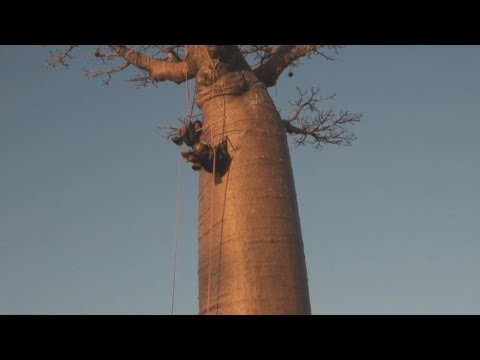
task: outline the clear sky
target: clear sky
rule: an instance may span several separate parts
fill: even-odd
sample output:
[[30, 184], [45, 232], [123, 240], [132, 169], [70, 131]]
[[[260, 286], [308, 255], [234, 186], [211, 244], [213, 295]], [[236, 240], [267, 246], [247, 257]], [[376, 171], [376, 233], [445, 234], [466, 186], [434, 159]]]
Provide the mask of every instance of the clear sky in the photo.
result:
[[[353, 129], [359, 139], [350, 147], [327, 146], [320, 152], [307, 147], [291, 150], [307, 263], [313, 314], [480, 314], [480, 46], [349, 46], [341, 49], [334, 63], [318, 58], [303, 62], [291, 78], [284, 76], [270, 93], [284, 115], [298, 85], [303, 88], [320, 87], [322, 94], [338, 93], [329, 105], [365, 115]], [[174, 122], [186, 112], [185, 85], [166, 84], [139, 90], [121, 76], [107, 86], [82, 76], [82, 69], [95, 63], [88, 56], [91, 49], [79, 49], [70, 69], [47, 70], [43, 67], [49, 48], [26, 46], [0, 46], [0, 314], [170, 314], [171, 306], [176, 190], [179, 148], [162, 137], [156, 126]], [[175, 301], [175, 314], [197, 314], [197, 174], [182, 162], [180, 226]]]

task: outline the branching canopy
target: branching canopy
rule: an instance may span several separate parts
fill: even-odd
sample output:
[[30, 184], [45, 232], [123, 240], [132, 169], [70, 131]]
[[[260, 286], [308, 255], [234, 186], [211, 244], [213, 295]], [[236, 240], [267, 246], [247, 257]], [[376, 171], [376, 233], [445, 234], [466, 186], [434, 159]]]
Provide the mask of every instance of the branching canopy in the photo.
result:
[[[195, 77], [199, 69], [191, 54], [198, 50], [199, 46], [173, 45], [104, 45], [98, 47], [92, 55], [100, 60], [106, 66], [102, 69], [90, 70], [84, 70], [87, 78], [101, 78], [104, 85], [110, 84], [113, 76], [129, 68], [140, 70], [131, 81], [140, 87], [150, 85], [163, 81], [172, 81], [176, 83], [181, 83]], [[326, 143], [341, 145], [350, 145], [355, 138], [354, 134], [350, 133], [346, 126], [360, 121], [362, 114], [352, 114], [346, 111], [334, 112], [331, 108], [326, 110], [319, 107], [321, 103], [334, 97], [322, 98], [319, 94], [319, 90], [312, 88], [309, 92], [298, 89], [299, 99], [291, 103], [293, 109], [292, 114], [286, 119], [282, 120], [287, 133], [296, 135], [295, 141], [296, 145], [312, 144], [314, 148], [319, 149]], [[264, 83], [266, 87], [274, 86], [285, 69], [298, 66], [300, 59], [318, 55], [328, 60], [333, 60], [332, 54], [336, 54], [338, 50], [337, 46], [315, 45], [242, 45], [238, 46], [205, 46], [209, 53], [220, 58], [224, 49], [235, 48], [236, 53], [240, 52], [247, 64], [257, 79]], [[78, 45], [69, 45], [64, 48], [51, 53], [47, 60], [47, 65], [54, 68], [59, 65], [67, 67]]]
[[321, 149], [323, 143], [327, 143], [345, 146], [350, 146], [352, 141], [356, 139], [355, 135], [347, 130], [346, 125], [352, 125], [361, 120], [362, 114], [352, 114], [347, 111], [341, 111], [337, 113], [331, 108], [324, 110], [319, 108], [320, 103], [334, 98], [335, 94], [328, 97], [324, 98], [319, 95], [320, 90], [312, 88], [309, 95], [307, 97], [307, 91], [302, 92], [297, 86], [299, 96], [298, 100], [289, 102], [293, 109], [292, 113], [288, 119], [282, 119], [287, 133], [298, 135], [295, 139], [296, 146], [311, 144], [316, 149]]

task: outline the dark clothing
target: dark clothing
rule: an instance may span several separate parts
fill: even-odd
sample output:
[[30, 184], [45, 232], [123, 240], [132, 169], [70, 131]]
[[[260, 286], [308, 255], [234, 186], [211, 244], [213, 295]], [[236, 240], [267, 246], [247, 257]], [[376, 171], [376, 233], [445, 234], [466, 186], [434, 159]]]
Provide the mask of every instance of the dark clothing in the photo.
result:
[[172, 141], [179, 146], [183, 143], [188, 146], [192, 147], [200, 141], [201, 127], [201, 121], [195, 121], [194, 123], [190, 122], [182, 127], [178, 129], [174, 137], [172, 137]]

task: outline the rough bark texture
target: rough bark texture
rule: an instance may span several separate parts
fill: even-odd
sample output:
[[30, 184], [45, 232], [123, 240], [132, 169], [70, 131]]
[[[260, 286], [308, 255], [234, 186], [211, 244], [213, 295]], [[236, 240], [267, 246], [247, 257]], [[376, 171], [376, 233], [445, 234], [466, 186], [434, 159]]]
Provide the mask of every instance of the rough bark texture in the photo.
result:
[[[213, 183], [213, 175], [202, 170], [199, 181], [199, 296], [200, 314], [310, 314], [310, 307], [306, 266], [293, 176], [288, 146], [284, 126], [264, 84], [258, 80], [246, 64], [236, 57], [235, 49], [225, 49], [232, 52], [224, 61], [229, 63], [216, 65], [210, 61], [217, 49], [209, 49], [210, 58], [202, 58], [204, 54], [198, 53], [197, 91], [196, 100], [203, 113], [203, 126], [202, 141], [217, 144], [224, 134], [229, 138], [235, 149], [229, 144], [229, 151], [233, 158], [228, 172], [221, 178], [217, 176]], [[206, 46], [204, 53], [208, 55]]]

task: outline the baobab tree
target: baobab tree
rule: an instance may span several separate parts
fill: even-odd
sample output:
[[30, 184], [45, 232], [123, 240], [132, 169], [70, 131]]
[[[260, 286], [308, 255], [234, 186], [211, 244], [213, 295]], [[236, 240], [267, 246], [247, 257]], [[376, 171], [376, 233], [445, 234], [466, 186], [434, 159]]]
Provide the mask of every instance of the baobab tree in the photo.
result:
[[[295, 145], [311, 144], [317, 150], [326, 144], [349, 145], [355, 137], [346, 127], [359, 121], [362, 115], [322, 108], [322, 102], [332, 97], [321, 97], [318, 89], [302, 90], [297, 87], [298, 99], [291, 102], [293, 112], [282, 118], [267, 90], [276, 84], [281, 74], [300, 64], [300, 59], [318, 55], [331, 60], [329, 53], [338, 51], [336, 47], [319, 45], [146, 45], [137, 46], [105, 45], [97, 48], [94, 55], [108, 67], [100, 70], [86, 70], [86, 76], [93, 78], [101, 77], [106, 85], [116, 73], [132, 68], [141, 70], [133, 79], [140, 87], [168, 80], [178, 84], [195, 78], [195, 103], [202, 114], [196, 144], [204, 150], [201, 165], [194, 165], [199, 172], [198, 249], [199, 314], [311, 314], [305, 257], [287, 135], [293, 135]], [[52, 53], [47, 61], [50, 66], [67, 65], [77, 46], [71, 45]], [[193, 119], [191, 111], [176, 134], [176, 142], [180, 144]], [[195, 162], [196, 148], [190, 143], [193, 148], [187, 151], [186, 159]]]

